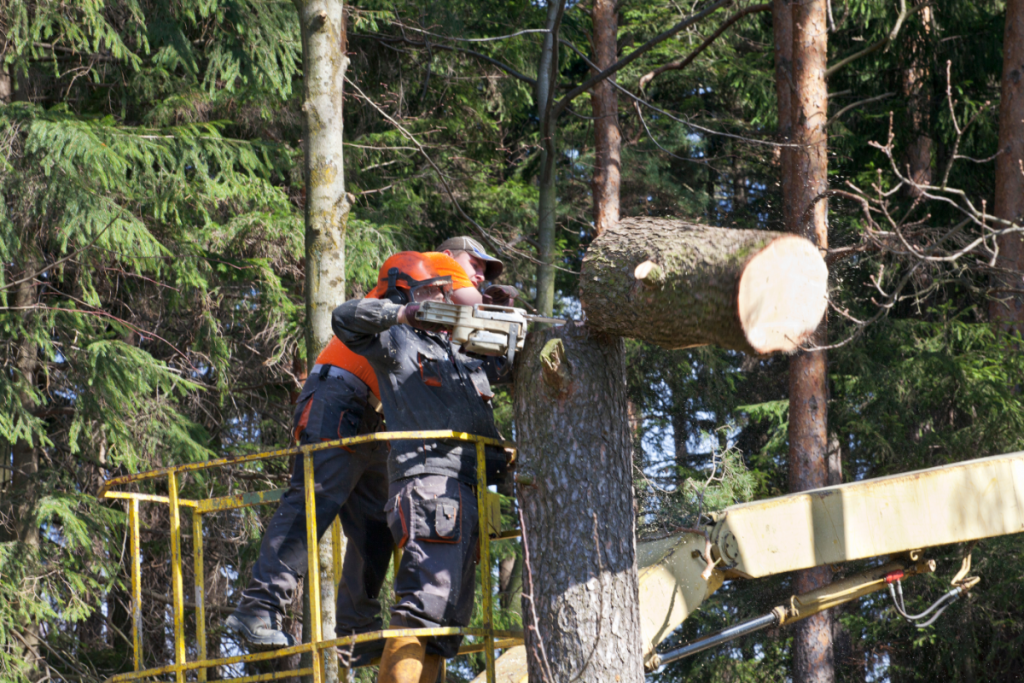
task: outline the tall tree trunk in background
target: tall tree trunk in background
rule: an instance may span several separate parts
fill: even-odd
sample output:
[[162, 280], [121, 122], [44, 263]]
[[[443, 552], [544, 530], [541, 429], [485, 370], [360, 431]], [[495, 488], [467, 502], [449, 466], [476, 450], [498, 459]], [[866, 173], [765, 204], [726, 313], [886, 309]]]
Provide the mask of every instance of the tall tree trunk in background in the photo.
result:
[[5, 105], [10, 103], [13, 95], [13, 80], [12, 78], [6, 69], [0, 69], [0, 106]]
[[[930, 185], [932, 180], [932, 138], [930, 134], [931, 126], [931, 76], [927, 52], [928, 46], [925, 38], [931, 29], [932, 10], [929, 6], [920, 11], [920, 17], [923, 27], [923, 34], [915, 36], [909, 40], [910, 63], [905, 66], [902, 72], [902, 91], [907, 103], [910, 125], [912, 129], [912, 140], [907, 150], [906, 159], [909, 169], [909, 177], [921, 185]], [[910, 187], [911, 196], [920, 196], [920, 191]], [[925, 0], [914, 0], [914, 5], [919, 5]]]
[[640, 683], [643, 679], [632, 479], [632, 447], [628, 423], [623, 340], [571, 324], [531, 333], [516, 369], [515, 415], [519, 453], [519, 498], [524, 524], [524, 545], [528, 553], [523, 604], [530, 681], [598, 683]]
[[[773, 28], [776, 89], [778, 105], [778, 138], [784, 143], [789, 144], [793, 143], [793, 117], [792, 108], [793, 86], [793, 66], [792, 62], [793, 44], [793, 29], [791, 0], [773, 0]], [[793, 153], [790, 147], [781, 147], [780, 152], [780, 181], [783, 199], [783, 224], [790, 230], [796, 222], [791, 218], [793, 189], [792, 190]]]
[[[826, 0], [805, 0], [788, 4], [792, 23], [791, 72], [788, 125], [792, 128], [791, 140], [796, 146], [783, 156], [783, 199], [787, 229], [809, 238], [822, 250], [828, 247], [826, 201], [817, 198], [827, 189], [827, 86], [825, 78], [827, 51]], [[827, 359], [825, 351], [805, 351], [797, 354], [790, 360], [789, 457], [789, 489], [793, 492], [826, 486], [829, 480], [827, 414]], [[798, 623], [794, 629], [793, 676], [795, 683], [825, 683], [834, 680], [831, 612], [824, 612]], [[826, 566], [796, 573], [793, 592], [804, 593], [826, 585], [831, 579], [831, 570]], [[823, 320], [811, 343], [822, 345], [827, 341], [827, 326]], [[780, 81], [785, 79], [784, 66], [785, 46], [777, 48]], [[776, 36], [785, 35], [784, 26], [776, 26]], [[780, 122], [781, 118], [784, 97], [780, 96]], [[788, 3], [776, 1], [776, 9]], [[784, 11], [778, 20], [785, 21]]]
[[[0, 106], [6, 105], [11, 102], [13, 91], [13, 82], [11, 77], [7, 70], [0, 68]], [[0, 487], [3, 487], [7, 481], [11, 478], [11, 472], [5, 467], [10, 465], [9, 461], [11, 450], [11, 445], [5, 440], [0, 437], [0, 449], [2, 449], [2, 457], [0, 457], [0, 465], [5, 466], [0, 468]], [[4, 534], [2, 528], [0, 528], [0, 535]]]
[[[595, 85], [591, 93], [595, 135], [595, 169], [592, 184], [595, 236], [600, 235], [606, 228], [615, 224], [619, 220], [621, 160], [621, 136], [618, 124], [618, 103], [616, 89], [606, 80]], [[593, 59], [598, 71], [612, 66], [617, 60], [617, 12], [615, 0], [595, 0], [592, 12], [593, 29], [592, 44]]]
[[522, 616], [523, 570], [523, 560], [521, 556], [503, 559], [499, 564], [499, 583], [500, 605], [502, 609], [510, 610]]
[[538, 254], [540, 262], [537, 268], [537, 307], [541, 315], [552, 316], [555, 290], [556, 186], [555, 166], [556, 158], [556, 122], [552, 112], [556, 92], [558, 67], [558, 37], [566, 0], [548, 0], [547, 21], [537, 75], [536, 97], [542, 149], [540, 161], [538, 215]]
[[[1024, 219], [1024, 148], [1024, 0], [1007, 0], [1004, 38], [1004, 60], [1001, 87], [999, 142], [999, 154], [996, 159], [996, 179], [994, 212], [997, 217], [1018, 222]], [[1020, 290], [1024, 289], [1024, 236], [1018, 233], [999, 238], [999, 256], [996, 265], [1010, 272], [996, 276], [994, 284], [997, 289], [1012, 290], [996, 293], [997, 300], [991, 302], [989, 310], [991, 318], [1004, 328], [1024, 335], [1024, 295]]]
[[[307, 365], [311, 368], [320, 350], [326, 346], [332, 335], [330, 319], [333, 309], [345, 300], [345, 236], [350, 208], [344, 189], [343, 138], [343, 82], [347, 66], [344, 3], [340, 0], [294, 0], [299, 16], [303, 45], [303, 64], [305, 89], [302, 110], [305, 115], [305, 171], [306, 193], [305, 216], [305, 290], [307, 321]], [[331, 563], [321, 561], [320, 576], [324, 639], [335, 638], [335, 582]], [[331, 536], [328, 532], [320, 543], [320, 559], [332, 557]], [[337, 680], [337, 659], [332, 656], [326, 656], [328, 680]]]
[[[4, 454], [6, 461], [9, 453], [11, 468], [10, 478], [0, 498], [3, 502], [0, 512], [0, 542], [17, 542], [24, 551], [24, 561], [34, 569], [39, 568], [40, 531], [36, 519], [36, 508], [38, 501], [39, 453], [38, 442], [23, 437], [9, 444], [10, 450]], [[35, 278], [30, 278], [14, 287], [13, 307], [22, 310], [22, 326], [17, 343], [14, 380], [21, 409], [27, 414], [36, 408], [34, 395], [39, 367], [38, 349], [31, 333], [33, 312], [29, 308], [37, 303], [38, 294]], [[30, 677], [35, 678], [41, 654], [39, 624], [29, 620], [14, 626], [22, 651], [15, 656], [27, 665]], [[34, 240], [30, 236], [25, 242], [20, 263], [21, 267], [13, 272], [12, 282], [34, 274], [40, 270], [42, 261], [34, 251]]]

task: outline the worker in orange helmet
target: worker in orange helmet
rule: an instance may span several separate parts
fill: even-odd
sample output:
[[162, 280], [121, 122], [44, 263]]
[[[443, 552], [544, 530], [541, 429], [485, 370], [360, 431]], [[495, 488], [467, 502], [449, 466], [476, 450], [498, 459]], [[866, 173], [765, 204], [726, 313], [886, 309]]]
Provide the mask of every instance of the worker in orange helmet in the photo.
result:
[[[387, 442], [318, 451], [314, 458], [318, 538], [339, 514], [348, 541], [337, 605], [337, 634], [361, 633], [381, 629], [379, 596], [393, 548], [383, 509], [387, 491]], [[292, 635], [282, 630], [282, 620], [296, 590], [298, 578], [306, 573], [307, 561], [303, 467], [297, 458], [290, 485], [264, 535], [260, 555], [236, 611], [225, 620], [225, 626], [255, 645], [284, 647], [296, 644]], [[297, 400], [293, 421], [296, 440], [302, 445], [382, 431], [384, 427], [377, 378], [369, 364], [334, 337], [319, 355]], [[464, 304], [477, 303], [484, 298], [476, 288], [486, 277], [498, 277], [504, 264], [489, 255], [472, 238], [454, 238], [443, 243], [437, 252], [425, 254], [437, 271], [444, 272], [454, 283], [453, 299]], [[382, 646], [372, 642], [357, 649], [344, 664], [352, 666], [368, 663]], [[384, 281], [367, 296], [378, 299], [386, 290]]]
[[[335, 309], [331, 321], [335, 333], [351, 350], [364, 356], [379, 378], [380, 394], [390, 431], [453, 430], [499, 439], [491, 405], [491, 381], [508, 381], [509, 373], [502, 360], [471, 357], [441, 332], [445, 328], [416, 319], [416, 312], [423, 302], [450, 300], [450, 276], [440, 276], [427, 255], [407, 251], [389, 258], [380, 271], [380, 298], [353, 299]], [[405, 550], [394, 582], [397, 601], [391, 612], [391, 628], [431, 628], [468, 625], [473, 608], [477, 546], [479, 534], [475, 488], [477, 481], [477, 459], [474, 445], [437, 440], [413, 440], [392, 440], [388, 463], [389, 487], [386, 513], [393, 540]], [[433, 683], [443, 660], [456, 654], [462, 638], [457, 635], [432, 638], [403, 637], [387, 639], [380, 665], [379, 683]], [[487, 482], [500, 483], [509, 465], [503, 449], [486, 448]]]

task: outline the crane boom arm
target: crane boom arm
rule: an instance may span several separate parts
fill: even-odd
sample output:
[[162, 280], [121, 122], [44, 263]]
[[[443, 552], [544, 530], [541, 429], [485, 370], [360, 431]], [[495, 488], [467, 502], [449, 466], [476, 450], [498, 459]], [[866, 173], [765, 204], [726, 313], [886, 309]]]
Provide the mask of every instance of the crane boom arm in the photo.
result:
[[709, 536], [723, 562], [720, 566], [748, 579], [797, 570], [1016, 533], [1024, 531], [1024, 452], [959, 462], [939, 467], [812, 490], [771, 499], [733, 506], [718, 514]]
[[[644, 660], [650, 668], [660, 663], [655, 648], [728, 578], [757, 578], [818, 566], [884, 556], [905, 558], [873, 568], [809, 594], [791, 597], [789, 604], [776, 609], [775, 624], [787, 623], [884, 587], [886, 574], [898, 568], [906, 576], [935, 570], [933, 562], [916, 560], [919, 554], [910, 551], [1024, 532], [1024, 452], [953, 463], [949, 465], [875, 479], [853, 482], [729, 507], [715, 516], [714, 524], [703, 530], [685, 530], [670, 537], [637, 543], [641, 624]], [[526, 679], [526, 653], [520, 645], [498, 659], [499, 682], [523, 683]], [[977, 582], [977, 578], [964, 578], [969, 563], [953, 581], [965, 590]]]

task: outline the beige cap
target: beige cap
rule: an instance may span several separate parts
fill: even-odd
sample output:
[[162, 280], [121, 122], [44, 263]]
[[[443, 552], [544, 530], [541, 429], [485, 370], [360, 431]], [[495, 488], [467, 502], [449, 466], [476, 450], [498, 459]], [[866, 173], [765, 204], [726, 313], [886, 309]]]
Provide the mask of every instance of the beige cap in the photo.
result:
[[438, 245], [437, 251], [465, 251], [486, 262], [485, 278], [489, 281], [497, 279], [503, 271], [504, 266], [502, 261], [489, 255], [479, 241], [467, 236], [451, 237]]

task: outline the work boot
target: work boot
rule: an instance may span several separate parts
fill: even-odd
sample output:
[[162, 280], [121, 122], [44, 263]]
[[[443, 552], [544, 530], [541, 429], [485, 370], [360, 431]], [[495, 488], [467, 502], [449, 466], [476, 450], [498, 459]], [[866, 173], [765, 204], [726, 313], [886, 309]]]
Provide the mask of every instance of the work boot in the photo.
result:
[[293, 636], [280, 628], [280, 615], [277, 619], [267, 614], [252, 614], [236, 609], [224, 622], [225, 628], [238, 634], [254, 645], [269, 647], [289, 647], [296, 644]]
[[440, 655], [434, 654], [427, 654], [425, 657], [422, 672], [418, 683], [436, 683], [444, 660]]
[[419, 683], [423, 672], [426, 646], [418, 637], [398, 637], [388, 639], [384, 649], [379, 669], [378, 683]]

